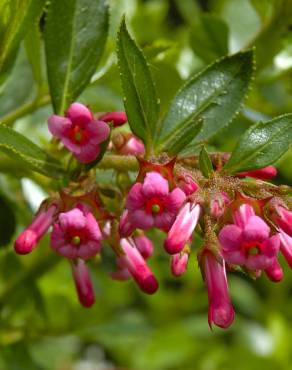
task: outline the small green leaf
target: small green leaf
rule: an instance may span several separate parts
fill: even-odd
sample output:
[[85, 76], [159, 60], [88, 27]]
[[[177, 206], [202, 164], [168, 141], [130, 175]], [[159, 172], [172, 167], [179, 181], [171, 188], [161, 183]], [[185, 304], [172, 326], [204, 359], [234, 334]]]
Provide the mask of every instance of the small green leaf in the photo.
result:
[[196, 18], [191, 28], [190, 37], [190, 43], [191, 47], [197, 56], [207, 63], [209, 63], [227, 54], [228, 54], [228, 27], [226, 23], [220, 18], [212, 14], [204, 14]]
[[201, 171], [206, 178], [208, 178], [212, 172], [214, 172], [212, 163], [210, 158], [204, 146], [203, 146], [200, 152], [199, 159], [199, 167]]
[[62, 115], [69, 103], [75, 99], [83, 90], [89, 82], [91, 77], [94, 73], [103, 52], [107, 36], [108, 28], [108, 8], [105, 0], [51, 0], [45, 30], [45, 43], [48, 77], [52, 100], [55, 112]]
[[[190, 79], [179, 91], [175, 97], [161, 125], [160, 131], [155, 144], [155, 152], [165, 151], [174, 154], [178, 154], [173, 149], [173, 142], [177, 148], [181, 148], [180, 141], [184, 142], [184, 146], [188, 144], [193, 146], [211, 138], [230, 122], [239, 109], [247, 93], [253, 70], [253, 51], [251, 50], [225, 57], [211, 65], [201, 72]], [[193, 130], [197, 123], [203, 120], [202, 131]]]
[[15, 159], [20, 161], [30, 169], [37, 172], [41, 173], [49, 177], [55, 178], [59, 178], [64, 175], [64, 171], [59, 161], [49, 155], [35, 144], [21, 134], [6, 126], [0, 123], [0, 150], [9, 156]]
[[10, 69], [14, 63], [20, 42], [24, 38], [26, 33], [33, 24], [37, 23], [42, 13], [46, 0], [7, 0], [0, 2], [0, 83], [2, 83], [7, 76]]
[[288, 114], [277, 117], [272, 120], [264, 122], [259, 122], [249, 128], [239, 141], [230, 158], [223, 168], [223, 171], [230, 173], [235, 173], [264, 167], [272, 164], [276, 161], [291, 147], [292, 139], [292, 114]]
[[147, 148], [151, 148], [156, 129], [156, 125], [158, 120], [159, 110], [159, 102], [157, 98], [155, 88], [149, 68], [143, 54], [129, 34], [126, 26], [125, 19], [123, 19], [119, 30], [117, 45], [118, 62], [123, 90], [125, 97], [124, 103], [130, 127], [135, 134], [143, 140]]

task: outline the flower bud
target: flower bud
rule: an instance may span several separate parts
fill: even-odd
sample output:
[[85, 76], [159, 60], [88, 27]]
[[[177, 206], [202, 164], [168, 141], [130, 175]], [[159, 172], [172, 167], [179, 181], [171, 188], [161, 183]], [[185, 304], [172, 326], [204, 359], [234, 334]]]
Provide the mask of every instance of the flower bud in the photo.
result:
[[277, 170], [275, 167], [271, 166], [268, 166], [263, 168], [249, 171], [237, 173], [236, 176], [241, 178], [244, 177], [251, 177], [256, 178], [262, 180], [267, 180], [271, 179], [277, 175]]
[[98, 118], [102, 121], [109, 122], [113, 122], [114, 127], [117, 127], [122, 125], [127, 122], [127, 117], [125, 113], [126, 112], [110, 112], [106, 113]]
[[209, 306], [208, 319], [209, 325], [211, 328], [213, 323], [218, 326], [222, 328], [228, 328], [232, 323], [234, 319], [234, 311], [229, 297], [227, 281], [225, 268], [225, 264], [224, 260], [220, 264], [216, 259], [209, 251], [206, 251], [203, 256], [203, 267], [205, 282], [207, 287], [208, 293]]
[[283, 270], [282, 269], [276, 257], [274, 259], [271, 265], [266, 269], [265, 268], [265, 272], [269, 279], [274, 282], [278, 282], [282, 280], [284, 276]]
[[292, 269], [292, 237], [291, 237], [282, 230], [281, 229], [279, 234], [280, 238], [280, 249], [290, 268]]
[[165, 250], [171, 254], [175, 254], [181, 252], [183, 248], [190, 238], [197, 224], [199, 218], [200, 212], [200, 206], [192, 204], [188, 201], [183, 207], [178, 214], [174, 222], [169, 231], [166, 239], [164, 243]]
[[225, 214], [226, 206], [229, 202], [230, 204], [230, 199], [228, 195], [224, 192], [223, 192], [213, 195], [210, 201], [210, 215], [215, 218], [217, 219], [223, 216], [224, 212]]
[[95, 300], [95, 296], [93, 287], [88, 268], [86, 264], [83, 260], [79, 259], [71, 264], [72, 268], [72, 272], [77, 292], [80, 303], [85, 307], [90, 307], [94, 304]]
[[188, 253], [182, 252], [183, 253], [178, 253], [171, 256], [171, 271], [174, 276], [177, 277], [181, 276], [186, 270], [187, 268], [188, 260], [189, 256]]
[[143, 257], [145, 259], [149, 258], [153, 253], [154, 248], [153, 245], [152, 241], [150, 239], [143, 235], [139, 235], [141, 236], [134, 237], [134, 241], [137, 248]]
[[198, 185], [190, 174], [181, 174], [178, 179], [178, 184], [179, 186], [184, 192], [187, 196], [192, 194], [198, 190], [199, 189], [199, 185]]
[[56, 204], [51, 204], [46, 210], [44, 206], [36, 216], [32, 222], [18, 237], [15, 242], [14, 247], [15, 251], [19, 254], [26, 254], [31, 252], [36, 246], [38, 242], [43, 236], [51, 225], [53, 221], [53, 217], [57, 209]]

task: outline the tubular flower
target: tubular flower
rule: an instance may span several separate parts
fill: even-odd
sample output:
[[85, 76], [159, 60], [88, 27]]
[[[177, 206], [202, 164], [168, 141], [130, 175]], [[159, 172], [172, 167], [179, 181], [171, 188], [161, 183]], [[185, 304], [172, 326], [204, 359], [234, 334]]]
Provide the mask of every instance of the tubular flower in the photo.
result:
[[271, 216], [274, 222], [287, 234], [291, 237], [292, 237], [292, 211], [289, 210], [280, 204], [276, 204], [274, 208], [274, 211]]
[[79, 103], [73, 103], [66, 112], [65, 117], [54, 115], [50, 116], [48, 120], [48, 127], [53, 136], [59, 138], [65, 147], [72, 152], [76, 159], [82, 163], [88, 163], [95, 160], [98, 156], [100, 152], [100, 144], [108, 139], [110, 132], [109, 126], [103, 121], [94, 119], [93, 115], [87, 107]]
[[198, 185], [190, 174], [182, 174], [178, 179], [178, 184], [179, 186], [184, 192], [187, 196], [191, 195], [199, 189], [199, 185]]
[[256, 216], [252, 207], [247, 204], [243, 204], [233, 215], [234, 224], [228, 225], [223, 227], [219, 234], [219, 239], [221, 246], [221, 250], [223, 257], [228, 264], [244, 265], [251, 270], [265, 270], [272, 264], [278, 252], [280, 245], [279, 235], [274, 235], [270, 237], [270, 228], [260, 217]]
[[281, 252], [286, 260], [290, 268], [292, 268], [292, 237], [291, 237], [282, 230], [280, 228], [279, 238], [280, 236], [280, 248]]
[[126, 202], [126, 207], [128, 211], [128, 220], [133, 227], [146, 230], [154, 226], [163, 230], [168, 231], [175, 219], [177, 213], [185, 200], [186, 197], [182, 189], [176, 188], [169, 193], [169, 188], [168, 181], [157, 172], [147, 172], [143, 183], [135, 183], [130, 190]]
[[177, 216], [174, 222], [169, 231], [166, 239], [164, 245], [166, 251], [171, 254], [175, 254], [181, 252], [187, 242], [190, 238], [198, 222], [200, 214], [200, 207], [198, 204], [194, 204], [187, 202], [180, 211]]
[[230, 203], [230, 199], [228, 195], [224, 192], [220, 192], [222, 193], [215, 194], [211, 199], [210, 202], [210, 215], [215, 218], [217, 219], [223, 216], [225, 212], [226, 208], [226, 206]]
[[265, 268], [265, 272], [269, 279], [274, 282], [278, 282], [282, 280], [284, 276], [284, 274], [282, 268], [277, 259], [275, 257], [271, 265], [266, 269]]
[[158, 288], [158, 283], [152, 271], [151, 271], [142, 255], [138, 249], [133, 239], [128, 238], [128, 239], [122, 238], [120, 242], [121, 247], [124, 253], [124, 255], [119, 256], [118, 261], [118, 265], [120, 269], [116, 273], [112, 274], [112, 277], [121, 279], [127, 278], [128, 272], [133, 278], [139, 286], [142, 291], [148, 294], [154, 294]]
[[79, 205], [69, 211], [59, 214], [58, 221], [53, 225], [53, 229], [51, 235], [51, 246], [55, 251], [58, 254], [70, 259], [75, 259], [80, 258], [86, 260], [96, 255], [100, 251], [101, 247], [102, 233], [96, 220], [90, 211], [84, 205]]
[[263, 180], [267, 180], [271, 179], [277, 175], [277, 169], [273, 166], [268, 166], [260, 169], [243, 172], [239, 173], [235, 176], [242, 178], [243, 177], [251, 177]]
[[226, 273], [224, 260], [220, 264], [216, 259], [209, 251], [205, 251], [203, 257], [202, 256], [204, 277], [208, 292], [209, 307], [208, 318], [209, 325], [211, 328], [213, 323], [218, 326], [222, 328], [228, 328], [232, 323], [234, 319], [234, 311], [229, 297]]
[[20, 254], [25, 254], [29, 253], [36, 247], [38, 242], [43, 236], [47, 231], [53, 222], [53, 218], [56, 212], [57, 208], [56, 204], [52, 204], [47, 208], [43, 207], [36, 216], [30, 225], [19, 235], [15, 242], [14, 247], [15, 251]]
[[119, 111], [115, 112], [110, 112], [103, 114], [99, 119], [105, 122], [113, 122], [113, 126], [116, 127], [120, 126], [127, 122], [127, 117], [124, 111]]
[[91, 307], [95, 302], [95, 296], [93, 287], [88, 268], [86, 264], [83, 260], [79, 259], [71, 264], [72, 268], [72, 273], [74, 280], [79, 300], [81, 304], [85, 307]]
[[178, 253], [171, 256], [171, 271], [174, 276], [177, 277], [181, 276], [186, 271], [188, 262], [189, 254], [184, 252], [180, 253]]

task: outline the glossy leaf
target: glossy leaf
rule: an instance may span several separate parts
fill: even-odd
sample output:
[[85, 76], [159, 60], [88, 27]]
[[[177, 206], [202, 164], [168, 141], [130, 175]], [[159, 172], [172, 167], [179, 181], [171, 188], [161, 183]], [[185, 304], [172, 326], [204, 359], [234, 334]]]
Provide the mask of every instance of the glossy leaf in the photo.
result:
[[[179, 151], [174, 151], [173, 147], [182, 149], [184, 147], [179, 143], [194, 145], [208, 140], [216, 134], [229, 123], [240, 108], [243, 101], [247, 93], [253, 70], [253, 50], [245, 51], [224, 58], [211, 65], [201, 72], [190, 79], [179, 91], [175, 97], [161, 125], [160, 133], [156, 141], [156, 152], [164, 151], [175, 154]], [[199, 133], [194, 129], [199, 121], [203, 121], [202, 129]]]
[[59, 0], [51, 0], [50, 7], [48, 13], [45, 31], [45, 43], [48, 77], [53, 105], [56, 113], [63, 114], [70, 102], [76, 99], [89, 82], [91, 77], [94, 73], [103, 52], [108, 30], [108, 8], [105, 0], [65, 0], [60, 2]]
[[190, 44], [194, 53], [207, 63], [209, 63], [222, 56], [228, 54], [228, 37], [229, 33], [227, 24], [223, 20], [216, 16], [211, 14], [205, 14], [196, 18], [191, 28], [190, 37]]
[[203, 146], [200, 152], [199, 159], [199, 166], [201, 171], [206, 178], [208, 178], [213, 171], [213, 168], [211, 160], [204, 146]]
[[117, 45], [118, 62], [123, 90], [125, 98], [124, 103], [130, 127], [135, 134], [142, 139], [148, 148], [151, 147], [157, 124], [159, 111], [159, 102], [157, 98], [155, 89], [151, 74], [145, 58], [143, 54], [129, 34], [126, 25], [124, 18], [120, 27]]
[[248, 129], [241, 139], [240, 139], [229, 160], [224, 166], [223, 171], [227, 171], [229, 173], [235, 173], [255, 169], [262, 168], [275, 162], [291, 147], [292, 139], [292, 114], [287, 114], [266, 122], [259, 122]]
[[42, 13], [43, 8], [47, 0], [7, 0], [0, 2], [0, 84], [7, 76], [7, 74], [14, 63], [20, 42], [24, 38], [27, 31], [36, 23], [37, 23]]
[[24, 136], [10, 128], [2, 124], [0, 127], [0, 150], [11, 157], [22, 162], [27, 168], [37, 172], [39, 172], [49, 177], [57, 178], [62, 176], [64, 172], [59, 161], [50, 156], [44, 151]]

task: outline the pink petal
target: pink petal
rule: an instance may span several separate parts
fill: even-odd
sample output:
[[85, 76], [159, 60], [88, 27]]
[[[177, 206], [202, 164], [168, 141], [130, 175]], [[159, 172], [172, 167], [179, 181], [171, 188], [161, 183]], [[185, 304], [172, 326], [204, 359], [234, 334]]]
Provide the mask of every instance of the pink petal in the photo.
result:
[[83, 125], [93, 120], [93, 116], [90, 110], [84, 105], [80, 103], [76, 102], [72, 104], [71, 104], [67, 111], [66, 112], [66, 117], [68, 117], [74, 124]]
[[261, 247], [262, 253], [268, 257], [273, 258], [276, 256], [279, 250], [280, 246], [280, 240], [279, 235], [273, 235], [273, 236], [266, 240], [261, 244]]
[[53, 226], [53, 227], [50, 239], [51, 243], [51, 247], [56, 250], [57, 250], [64, 245], [65, 241], [64, 236], [64, 232], [61, 228], [59, 224], [55, 223]]
[[127, 197], [126, 203], [126, 207], [129, 211], [133, 211], [139, 209], [144, 205], [145, 199], [142, 193], [142, 184], [140, 183], [135, 183], [130, 190]]
[[153, 245], [152, 241], [144, 235], [139, 235], [141, 236], [134, 237], [134, 241], [137, 248], [143, 257], [145, 259], [149, 258], [153, 253], [154, 248]]
[[188, 259], [189, 257], [187, 253], [181, 253], [183, 254], [177, 253], [179, 254], [172, 255], [171, 258], [171, 271], [174, 276], [177, 277], [181, 276], [186, 270], [188, 262]]
[[99, 144], [105, 141], [109, 138], [110, 132], [110, 128], [105, 122], [94, 120], [96, 121], [92, 121], [87, 127], [87, 130], [90, 135], [92, 135], [92, 139], [90, 140], [94, 141], [95, 144]]
[[254, 216], [255, 214], [253, 207], [247, 204], [242, 204], [233, 214], [234, 223], [241, 228], [244, 228], [248, 221], [250, 217]]
[[145, 230], [146, 230], [154, 226], [154, 219], [152, 215], [148, 214], [143, 210], [137, 210], [135, 211], [130, 213], [129, 215], [129, 219], [131, 223], [135, 228], [139, 228]]
[[94, 145], [90, 143], [86, 143], [86, 144], [80, 146], [80, 153], [75, 153], [75, 156], [78, 161], [82, 163], [88, 163], [94, 161], [98, 156], [100, 152], [100, 148], [98, 145]]
[[283, 254], [290, 268], [292, 268], [292, 237], [291, 237], [282, 230], [280, 229], [279, 237], [280, 237], [281, 246], [280, 246], [282, 254]]
[[251, 216], [247, 222], [245, 226], [243, 231], [242, 236], [245, 241], [260, 241], [260, 242], [268, 238], [269, 237], [270, 229], [268, 225], [266, 224], [264, 220], [257, 216]]
[[101, 245], [99, 241], [96, 241], [90, 240], [86, 243], [84, 243], [77, 247], [78, 251], [78, 257], [86, 260], [87, 259], [88, 259], [95, 256], [96, 254], [100, 252], [101, 248]]
[[77, 208], [76, 208], [64, 213], [60, 213], [59, 216], [59, 222], [62, 229], [62, 230], [73, 229], [75, 230], [82, 229], [86, 226], [86, 219], [84, 216], [83, 212]]
[[129, 219], [129, 211], [127, 210], [125, 210], [121, 216], [120, 219], [119, 228], [119, 232], [120, 236], [124, 238], [130, 236], [135, 229], [135, 228], [132, 224]]
[[156, 172], [147, 172], [142, 187], [142, 194], [148, 198], [156, 197], [161, 198], [159, 197], [164, 197], [168, 194], [169, 190], [169, 188], [168, 181], [158, 173]]
[[48, 128], [52, 135], [60, 139], [61, 139], [66, 135], [67, 131], [71, 128], [72, 124], [72, 122], [67, 118], [56, 115], [51, 115], [48, 120]]
[[122, 281], [129, 280], [131, 278], [131, 274], [129, 272], [127, 268], [123, 268], [125, 269], [119, 269], [115, 271], [110, 274], [111, 278], [115, 280]]
[[77, 246], [72, 246], [72, 245], [68, 243], [63, 245], [54, 251], [56, 251], [56, 253], [69, 259], [76, 259], [78, 256], [78, 248], [75, 247]]
[[180, 189], [179, 188], [175, 188], [166, 198], [164, 201], [164, 204], [167, 209], [171, 212], [172, 212], [176, 213], [180, 208], [184, 202], [186, 198], [186, 196], [184, 192]]
[[175, 220], [175, 214], [170, 212], [162, 212], [162, 213], [157, 215], [154, 217], [154, 221], [155, 227], [165, 231], [168, 231]]
[[92, 240], [99, 241], [102, 239], [102, 234], [98, 224], [92, 213], [88, 213], [86, 216], [86, 230], [88, 234], [87, 237]]
[[283, 270], [282, 270], [281, 266], [278, 261], [275, 257], [272, 263], [265, 271], [266, 274], [270, 280], [274, 282], [278, 282], [282, 280], [284, 276]]
[[273, 258], [260, 254], [256, 254], [258, 255], [249, 255], [246, 260], [245, 264], [248, 269], [253, 270], [263, 270], [267, 268], [272, 264], [273, 260]]
[[221, 230], [218, 237], [223, 250], [226, 251], [231, 251], [240, 250], [240, 247], [242, 239], [242, 232], [241, 228], [235, 225], [225, 225]]

